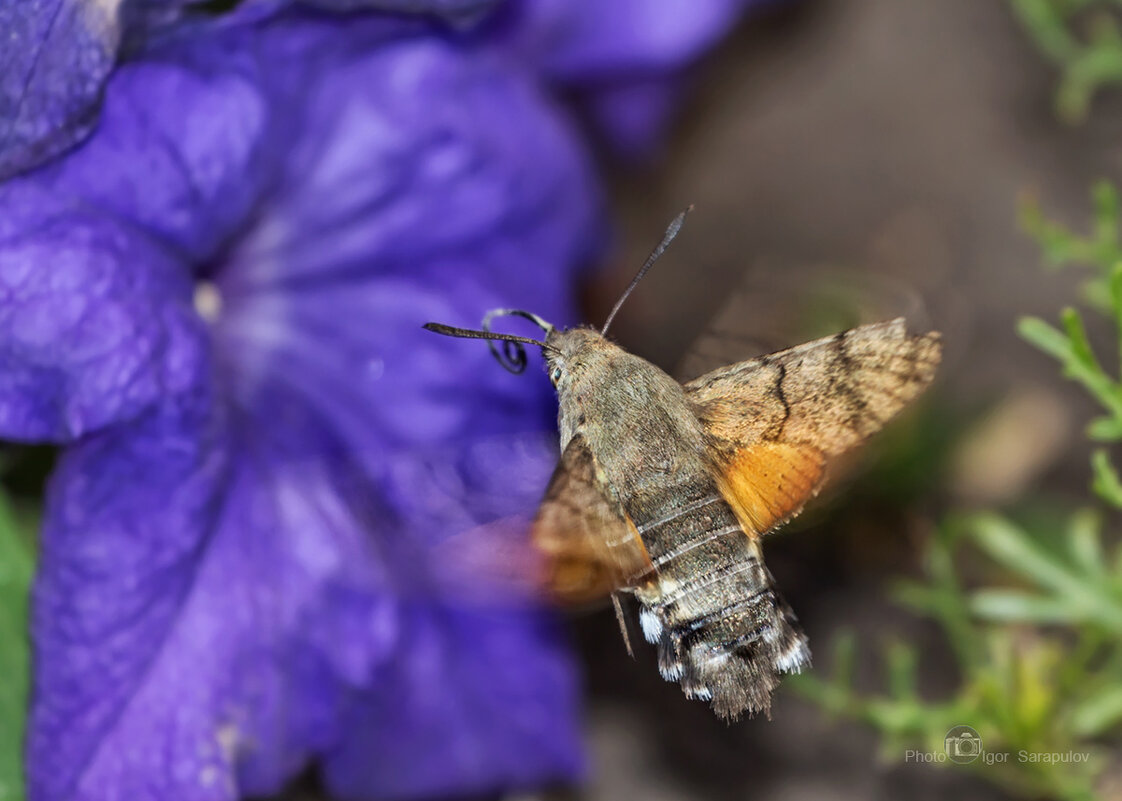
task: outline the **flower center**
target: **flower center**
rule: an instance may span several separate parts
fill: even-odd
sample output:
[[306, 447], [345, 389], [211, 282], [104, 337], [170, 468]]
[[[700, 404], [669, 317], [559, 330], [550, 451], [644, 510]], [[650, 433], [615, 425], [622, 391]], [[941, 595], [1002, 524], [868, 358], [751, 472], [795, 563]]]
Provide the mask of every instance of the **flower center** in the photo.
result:
[[193, 304], [198, 314], [209, 323], [215, 322], [222, 310], [222, 296], [217, 286], [212, 282], [203, 280], [196, 285], [194, 293]]

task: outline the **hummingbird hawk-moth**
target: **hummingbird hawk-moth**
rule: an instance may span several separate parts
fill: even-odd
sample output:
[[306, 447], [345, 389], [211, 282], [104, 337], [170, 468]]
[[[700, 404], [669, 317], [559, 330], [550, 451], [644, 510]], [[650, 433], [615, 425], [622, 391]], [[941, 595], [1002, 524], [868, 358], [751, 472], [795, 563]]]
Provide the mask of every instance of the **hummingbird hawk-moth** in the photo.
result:
[[[798, 672], [811, 661], [807, 639], [762, 559], [762, 537], [796, 515], [821, 486], [830, 460], [873, 434], [931, 382], [941, 355], [940, 334], [907, 335], [903, 318], [866, 326], [715, 370], [685, 384], [606, 339], [607, 329], [625, 299], [677, 233], [686, 212], [680, 214], [613, 309], [601, 332], [589, 327], [559, 330], [530, 312], [502, 309], [488, 312], [480, 331], [429, 323], [424, 327], [445, 335], [486, 339], [503, 366], [520, 373], [527, 363], [523, 344], [539, 345], [558, 397], [561, 456], [532, 527], [531, 539], [544, 564], [542, 578], [547, 593], [561, 602], [582, 603], [612, 596], [619, 614], [618, 593], [631, 593], [641, 606], [640, 625], [646, 639], [657, 646], [659, 670], [665, 679], [679, 682], [687, 697], [705, 700], [725, 719], [768, 710], [781, 673]], [[545, 331], [544, 341], [490, 331], [492, 318], [512, 314], [531, 320]], [[501, 354], [493, 340], [504, 341]]]

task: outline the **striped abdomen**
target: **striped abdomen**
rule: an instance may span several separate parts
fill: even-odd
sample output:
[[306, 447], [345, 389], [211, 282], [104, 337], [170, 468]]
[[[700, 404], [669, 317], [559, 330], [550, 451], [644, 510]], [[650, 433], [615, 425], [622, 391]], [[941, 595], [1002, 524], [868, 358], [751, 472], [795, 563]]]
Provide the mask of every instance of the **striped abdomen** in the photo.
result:
[[796, 672], [809, 663], [810, 652], [793, 612], [774, 587], [774, 580], [764, 564], [758, 541], [747, 536], [713, 483], [707, 479], [670, 491], [639, 493], [626, 503], [656, 572], [633, 591], [643, 606], [639, 617], [646, 640], [658, 644], [660, 672], [666, 680], [680, 681], [687, 696], [709, 700], [717, 714], [731, 719], [744, 712], [769, 711], [771, 694], [782, 672]]

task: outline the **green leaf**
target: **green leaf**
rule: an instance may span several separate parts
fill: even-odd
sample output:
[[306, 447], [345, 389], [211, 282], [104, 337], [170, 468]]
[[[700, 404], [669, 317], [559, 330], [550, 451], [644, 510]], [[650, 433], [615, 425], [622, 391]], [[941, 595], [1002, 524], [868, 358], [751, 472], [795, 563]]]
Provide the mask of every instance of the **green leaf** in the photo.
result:
[[1122, 262], [1115, 262], [1111, 270], [1109, 281], [1110, 307], [1113, 313], [1114, 322], [1116, 329], [1117, 344], [1120, 366], [1119, 375], [1122, 376]]
[[1092, 487], [1096, 494], [1105, 501], [1118, 508], [1122, 508], [1122, 483], [1106, 451], [1100, 448], [1092, 454], [1092, 464], [1093, 478]]
[[1024, 577], [1042, 586], [1061, 591], [1077, 588], [1078, 582], [1069, 574], [1048, 554], [1042, 552], [1024, 531], [1009, 521], [993, 513], [980, 513], [974, 517], [973, 531], [975, 539], [996, 561]]
[[840, 689], [848, 689], [852, 687], [855, 673], [857, 646], [856, 638], [852, 631], [844, 631], [836, 639], [833, 648], [833, 683]]
[[894, 639], [889, 645], [885, 653], [889, 692], [893, 698], [899, 701], [915, 701], [917, 697], [917, 674], [918, 656], [914, 647], [906, 643]]
[[1068, 530], [1068, 545], [1073, 561], [1091, 576], [1100, 577], [1105, 574], [1105, 556], [1103, 552], [1100, 532], [1101, 524], [1100, 516], [1092, 510], [1084, 509], [1073, 514]]
[[1075, 308], [1067, 307], [1061, 313], [1061, 320], [1068, 337], [1071, 355], [1089, 370], [1103, 372], [1089, 342], [1081, 316]]
[[1088, 737], [1095, 737], [1122, 723], [1122, 686], [1111, 684], [1082, 701], [1072, 712], [1072, 727], [1079, 736]]
[[1115, 418], [1122, 419], [1122, 390], [1105, 374], [1094, 355], [1084, 329], [1081, 317], [1075, 309], [1067, 308], [1062, 311], [1062, 321], [1067, 335], [1037, 318], [1025, 318], [1020, 321], [1018, 329], [1022, 336], [1062, 362], [1066, 376], [1081, 383]]
[[1080, 293], [1087, 304], [1097, 311], [1109, 315], [1114, 315], [1115, 307], [1112, 300], [1109, 281], [1093, 277], [1085, 280], [1080, 288]]
[[1099, 180], [1092, 189], [1092, 196], [1095, 209], [1095, 239], [1102, 244], [1115, 244], [1118, 240], [1119, 195], [1114, 187], [1109, 181]]
[[24, 797], [22, 766], [22, 738], [26, 715], [29, 668], [29, 650], [27, 632], [27, 605], [32, 572], [32, 559], [28, 545], [29, 539], [6, 497], [0, 494], [0, 678], [0, 791], [0, 801], [16, 801]]
[[1046, 220], [1037, 202], [1031, 199], [1021, 202], [1019, 210], [1019, 219], [1021, 227], [1034, 239], [1041, 248], [1046, 265], [1052, 268], [1059, 268], [1070, 262], [1080, 260], [1085, 245], [1064, 227], [1050, 222]]
[[1055, 5], [1047, 0], [1011, 0], [1011, 8], [1043, 54], [1061, 65], [1077, 51], [1078, 44], [1068, 31], [1066, 24]]
[[1073, 353], [1070, 341], [1063, 333], [1048, 323], [1038, 318], [1032, 317], [1027, 317], [1020, 320], [1017, 327], [1019, 334], [1025, 339], [1040, 349], [1062, 362], [1066, 362], [1073, 358]]
[[1111, 417], [1101, 417], [1095, 419], [1087, 426], [1086, 431], [1088, 438], [1101, 442], [1115, 442], [1122, 439], [1122, 419]]
[[1080, 618], [1080, 611], [1071, 607], [1061, 599], [1039, 596], [1012, 590], [989, 589], [977, 591], [971, 598], [971, 609], [979, 616], [993, 621], [1034, 623], [1043, 624], [1069, 623]]
[[1023, 531], [997, 515], [983, 512], [974, 518], [973, 534], [977, 543], [998, 562], [1018, 574], [1044, 588], [1050, 589], [1081, 616], [1084, 621], [1100, 625], [1117, 635], [1122, 635], [1122, 599], [1114, 598], [1103, 585], [1089, 581], [1086, 577], [1074, 574], [1059, 563], [1054, 556], [1044, 551]]
[[1068, 61], [1064, 77], [1064, 84], [1079, 88], [1075, 90], [1086, 98], [1083, 111], [1089, 106], [1090, 97], [1102, 86], [1118, 83], [1122, 78], [1122, 56], [1114, 41], [1104, 38], [1089, 46], [1081, 48], [1076, 56]]

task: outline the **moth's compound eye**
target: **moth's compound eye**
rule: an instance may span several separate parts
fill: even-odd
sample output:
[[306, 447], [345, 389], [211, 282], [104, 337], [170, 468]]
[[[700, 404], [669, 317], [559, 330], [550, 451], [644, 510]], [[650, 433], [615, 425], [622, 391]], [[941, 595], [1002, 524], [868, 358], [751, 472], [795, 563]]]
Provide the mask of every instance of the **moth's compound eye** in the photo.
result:
[[550, 379], [554, 386], [557, 385], [562, 375], [562, 369], [559, 367], [555, 367], [550, 374]]

